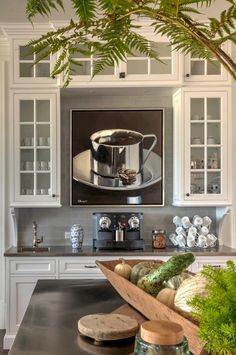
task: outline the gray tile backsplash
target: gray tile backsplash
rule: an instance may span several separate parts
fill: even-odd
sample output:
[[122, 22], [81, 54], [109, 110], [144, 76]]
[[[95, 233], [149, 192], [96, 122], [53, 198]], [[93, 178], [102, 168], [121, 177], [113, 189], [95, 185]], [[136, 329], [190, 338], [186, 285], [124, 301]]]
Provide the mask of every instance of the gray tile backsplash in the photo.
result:
[[[144, 237], [147, 242], [151, 242], [151, 230], [157, 228], [163, 228], [167, 230], [168, 235], [175, 229], [171, 219], [176, 215], [193, 217], [196, 214], [203, 216], [207, 215], [215, 221], [215, 215], [216, 211], [215, 208], [182, 208], [172, 206], [173, 184], [173, 122], [172, 99], [171, 94], [167, 88], [162, 91], [155, 89], [138, 89], [132, 90], [127, 88], [123, 90], [109, 90], [109, 96], [104, 89], [96, 89], [96, 92], [87, 89], [87, 95], [84, 94], [82, 90], [78, 91], [66, 89], [61, 98], [61, 148], [61, 159], [62, 163], [61, 172], [62, 196], [61, 201], [63, 206], [60, 208], [25, 208], [19, 210], [19, 228], [18, 243], [22, 245], [32, 243], [32, 223], [35, 219], [38, 225], [38, 234], [44, 236], [44, 245], [62, 245], [69, 244], [70, 240], [64, 238], [64, 232], [69, 230], [70, 226], [75, 223], [79, 223], [83, 226], [85, 234], [84, 245], [91, 245], [93, 236], [92, 213], [100, 211], [119, 212], [127, 211], [144, 212]], [[102, 208], [96, 207], [70, 207], [70, 172], [70, 109], [74, 108], [165, 108], [165, 207], [134, 207], [121, 208], [117, 207]], [[215, 232], [215, 223], [214, 221], [211, 231]]]

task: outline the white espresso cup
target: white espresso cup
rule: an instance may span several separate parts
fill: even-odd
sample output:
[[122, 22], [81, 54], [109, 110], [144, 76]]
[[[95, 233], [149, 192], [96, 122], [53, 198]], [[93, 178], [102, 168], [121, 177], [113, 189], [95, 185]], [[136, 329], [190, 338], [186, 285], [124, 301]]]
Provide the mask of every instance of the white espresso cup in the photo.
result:
[[205, 237], [207, 238], [206, 242], [207, 246], [212, 247], [214, 247], [216, 245], [217, 237], [213, 234], [209, 234]]
[[38, 137], [38, 146], [46, 146], [47, 144], [47, 138], [43, 137]]
[[207, 237], [204, 235], [200, 234], [198, 237], [197, 242], [197, 246], [204, 248], [206, 248], [208, 246], [207, 243]]
[[208, 227], [209, 228], [212, 222], [212, 221], [208, 216], [204, 216], [206, 217], [203, 217], [203, 226]]
[[192, 225], [188, 216], [184, 216], [183, 218], [182, 216], [181, 223], [182, 221], [182, 226], [186, 229], [191, 227], [191, 225]]
[[180, 234], [176, 236], [176, 241], [177, 241], [179, 246], [181, 247], [185, 247], [186, 245], [186, 238], [181, 234]]
[[181, 218], [179, 216], [175, 216], [173, 219], [173, 222], [176, 226], [177, 227], [182, 225]]
[[190, 233], [189, 233], [186, 240], [188, 248], [189, 247], [194, 247], [196, 244], [195, 240], [195, 236]]
[[33, 170], [33, 167], [34, 165], [32, 161], [25, 161], [24, 165], [24, 169], [27, 170]]

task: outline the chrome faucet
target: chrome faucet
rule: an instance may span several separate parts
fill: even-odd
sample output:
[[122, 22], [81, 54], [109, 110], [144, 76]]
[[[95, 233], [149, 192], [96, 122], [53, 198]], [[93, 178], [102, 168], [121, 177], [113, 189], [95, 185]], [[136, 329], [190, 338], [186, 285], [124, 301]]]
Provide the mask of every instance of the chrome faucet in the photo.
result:
[[41, 235], [41, 238], [38, 238], [37, 235], [37, 226], [36, 222], [33, 222], [33, 247], [37, 248], [39, 244], [43, 242], [43, 238]]

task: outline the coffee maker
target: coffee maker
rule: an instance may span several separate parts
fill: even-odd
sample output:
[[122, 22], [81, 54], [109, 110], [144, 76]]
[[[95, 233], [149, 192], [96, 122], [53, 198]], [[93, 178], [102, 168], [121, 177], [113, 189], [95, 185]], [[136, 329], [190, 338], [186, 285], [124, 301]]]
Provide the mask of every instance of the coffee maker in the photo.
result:
[[100, 213], [93, 213], [93, 218], [94, 234], [93, 245], [96, 250], [105, 249], [123, 249], [127, 250], [144, 249], [144, 241], [142, 238], [142, 231], [143, 213], [110, 213], [102, 212]]

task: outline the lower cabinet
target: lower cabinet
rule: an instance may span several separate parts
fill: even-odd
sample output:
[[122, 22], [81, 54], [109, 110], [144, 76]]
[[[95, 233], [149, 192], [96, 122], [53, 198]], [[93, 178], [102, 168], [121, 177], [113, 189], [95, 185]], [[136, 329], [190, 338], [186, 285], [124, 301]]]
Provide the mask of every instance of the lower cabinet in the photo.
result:
[[[56, 257], [52, 258], [38, 257], [6, 257], [6, 300], [7, 304], [6, 317], [6, 333], [4, 339], [4, 348], [9, 349], [12, 344], [27, 307], [37, 281], [41, 279], [101, 279], [105, 277], [96, 264], [96, 260], [109, 260], [121, 258], [123, 256], [93, 257], [71, 257]], [[227, 259], [234, 259], [236, 262], [236, 257], [231, 258], [226, 256], [213, 257], [209, 256], [203, 257], [199, 256], [189, 269], [191, 272], [199, 272], [202, 268], [204, 264], [209, 264], [218, 267], [225, 267]], [[164, 261], [168, 260], [171, 256], [124, 256], [125, 259], [158, 259]]]
[[198, 256], [200, 257], [196, 257], [196, 261], [191, 265], [191, 271], [195, 273], [200, 272], [202, 269], [204, 267], [202, 266], [207, 264], [216, 267], [226, 267], [227, 260], [233, 260], [236, 264], [236, 257], [225, 256], [209, 257], [209, 256], [204, 257]]

